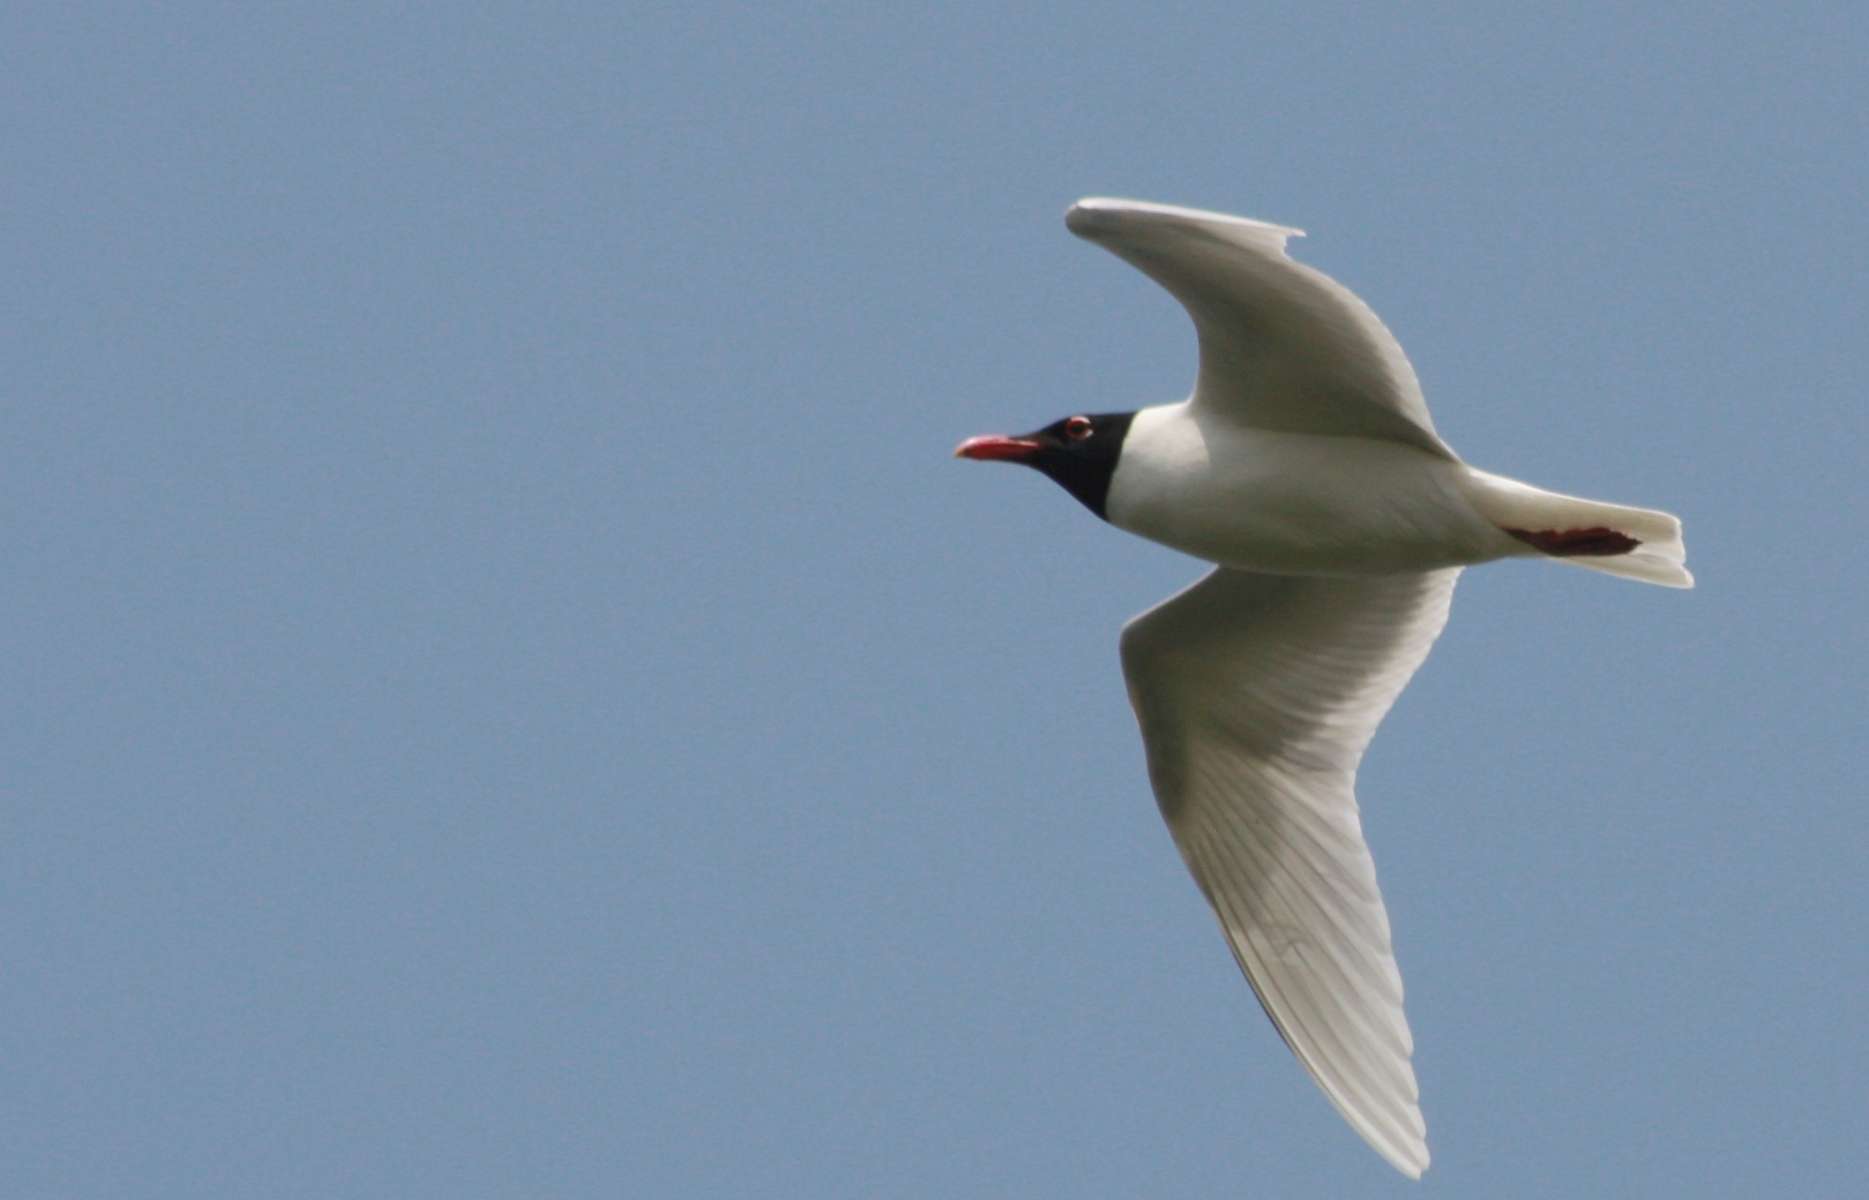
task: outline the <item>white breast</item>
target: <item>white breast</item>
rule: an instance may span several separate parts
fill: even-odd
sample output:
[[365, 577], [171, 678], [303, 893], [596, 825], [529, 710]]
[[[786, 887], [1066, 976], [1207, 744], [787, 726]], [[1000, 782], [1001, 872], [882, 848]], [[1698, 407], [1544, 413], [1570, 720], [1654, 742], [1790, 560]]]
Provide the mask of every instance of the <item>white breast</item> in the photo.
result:
[[1110, 521], [1121, 528], [1212, 562], [1249, 570], [1288, 574], [1361, 575], [1420, 570], [1485, 561], [1517, 550], [1514, 544], [1471, 508], [1457, 482], [1462, 465], [1400, 443], [1359, 438], [1268, 432], [1193, 413], [1186, 403], [1140, 410], [1128, 431], [1105, 505]]

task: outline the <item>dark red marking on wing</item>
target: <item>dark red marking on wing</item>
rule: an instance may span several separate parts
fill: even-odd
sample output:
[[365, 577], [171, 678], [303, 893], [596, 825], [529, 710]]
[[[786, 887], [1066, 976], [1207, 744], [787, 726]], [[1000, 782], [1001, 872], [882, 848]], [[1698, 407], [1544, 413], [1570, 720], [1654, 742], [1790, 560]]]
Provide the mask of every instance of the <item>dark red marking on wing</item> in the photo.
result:
[[1577, 556], [1615, 556], [1629, 553], [1642, 543], [1624, 533], [1605, 527], [1563, 530], [1543, 530], [1503, 529], [1507, 534], [1549, 555], [1562, 557]]

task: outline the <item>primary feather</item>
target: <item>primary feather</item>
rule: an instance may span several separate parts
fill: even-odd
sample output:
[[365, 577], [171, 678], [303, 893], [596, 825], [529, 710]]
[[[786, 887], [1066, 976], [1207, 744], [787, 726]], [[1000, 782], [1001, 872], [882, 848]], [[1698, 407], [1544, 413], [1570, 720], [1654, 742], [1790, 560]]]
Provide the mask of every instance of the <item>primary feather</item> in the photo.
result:
[[1125, 676], [1147, 751], [1151, 782], [1179, 849], [1217, 916], [1234, 955], [1281, 1035], [1348, 1122], [1398, 1169], [1417, 1177], [1429, 1162], [1390, 930], [1353, 794], [1356, 768], [1375, 730], [1444, 627], [1458, 569], [1360, 579], [1272, 576], [1219, 568], [1197, 584], [1130, 622], [1120, 642]]

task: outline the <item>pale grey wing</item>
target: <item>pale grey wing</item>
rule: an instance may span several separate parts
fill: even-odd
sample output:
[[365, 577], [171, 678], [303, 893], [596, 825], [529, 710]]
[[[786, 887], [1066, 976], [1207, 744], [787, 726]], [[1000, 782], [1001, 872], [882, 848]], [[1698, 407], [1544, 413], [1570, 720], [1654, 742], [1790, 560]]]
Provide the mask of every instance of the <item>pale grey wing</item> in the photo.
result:
[[1445, 623], [1458, 569], [1365, 578], [1270, 576], [1219, 567], [1198, 583], [1131, 621], [1121, 636], [1123, 668], [1146, 747], [1151, 783], [1178, 848], [1215, 912], [1241, 969], [1286, 1042], [1352, 1127], [1402, 1172], [1417, 1177], [1429, 1162], [1391, 933], [1353, 795], [1356, 768], [1377, 726], [1426, 655]]
[[1286, 256], [1286, 240], [1302, 231], [1223, 214], [1129, 200], [1094, 198], [1079, 201], [1066, 214], [1069, 230], [1113, 252], [1158, 282], [1187, 308], [1197, 330], [1201, 357], [1193, 404], [1254, 427], [1283, 432], [1367, 437], [1402, 442], [1451, 459], [1456, 457], [1436, 433], [1414, 372], [1397, 340], [1360, 298], [1329, 277]]

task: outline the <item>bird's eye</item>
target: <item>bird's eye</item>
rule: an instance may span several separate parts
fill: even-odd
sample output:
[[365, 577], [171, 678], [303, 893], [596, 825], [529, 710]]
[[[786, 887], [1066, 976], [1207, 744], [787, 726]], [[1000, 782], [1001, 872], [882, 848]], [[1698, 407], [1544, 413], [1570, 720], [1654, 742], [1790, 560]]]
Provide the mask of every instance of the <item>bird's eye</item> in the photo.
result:
[[1093, 422], [1086, 416], [1073, 416], [1064, 423], [1064, 433], [1067, 439], [1074, 441], [1081, 441], [1091, 436], [1093, 429]]

